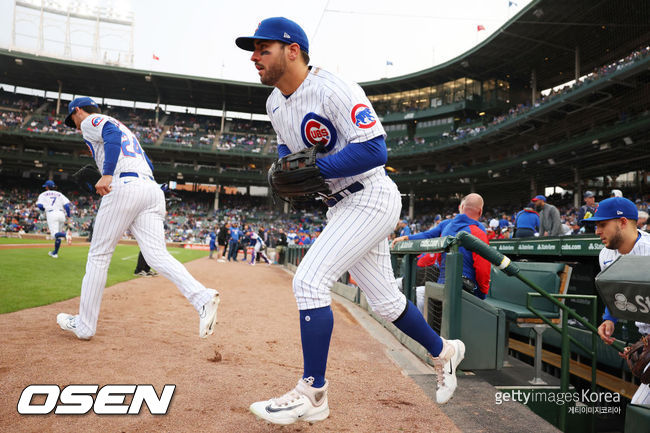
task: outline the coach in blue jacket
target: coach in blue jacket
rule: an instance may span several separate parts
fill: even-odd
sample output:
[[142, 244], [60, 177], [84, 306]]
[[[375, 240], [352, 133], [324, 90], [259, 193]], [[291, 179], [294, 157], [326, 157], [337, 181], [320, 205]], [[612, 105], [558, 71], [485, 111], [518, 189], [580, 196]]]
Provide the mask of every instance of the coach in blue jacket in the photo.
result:
[[532, 237], [539, 230], [540, 222], [539, 215], [533, 208], [533, 204], [529, 203], [522, 211], [518, 212], [515, 218], [515, 229], [514, 238], [521, 238]]

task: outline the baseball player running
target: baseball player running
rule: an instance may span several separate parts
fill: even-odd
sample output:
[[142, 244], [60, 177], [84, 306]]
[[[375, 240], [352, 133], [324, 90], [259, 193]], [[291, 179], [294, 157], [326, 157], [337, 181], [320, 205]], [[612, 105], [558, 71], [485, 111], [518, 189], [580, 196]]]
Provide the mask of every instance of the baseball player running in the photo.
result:
[[81, 289], [79, 315], [59, 314], [56, 319], [62, 329], [73, 332], [81, 339], [89, 339], [95, 334], [102, 296], [112, 255], [121, 236], [128, 228], [135, 237], [147, 263], [173, 282], [200, 314], [199, 337], [204, 338], [213, 333], [216, 321], [219, 295], [215, 290], [206, 288], [193, 277], [182, 264], [172, 257], [166, 249], [163, 222], [166, 211], [164, 194], [152, 176], [153, 166], [133, 133], [119, 121], [109, 116], [102, 115], [96, 102], [87, 97], [80, 97], [73, 100], [68, 107], [69, 114], [65, 121], [66, 125], [80, 129], [102, 176], [95, 185], [96, 190], [102, 197], [95, 221], [94, 230]]
[[65, 195], [55, 190], [56, 186], [52, 180], [48, 180], [42, 185], [46, 190], [39, 195], [36, 205], [39, 209], [45, 213], [49, 231], [51, 235], [55, 238], [54, 250], [47, 253], [51, 258], [58, 258], [58, 252], [63, 238], [68, 238], [64, 230], [66, 219], [70, 217], [70, 202]]
[[260, 23], [253, 36], [237, 38], [236, 45], [253, 53], [250, 59], [257, 69], [262, 83], [276, 87], [267, 100], [267, 112], [277, 134], [279, 156], [283, 157], [316, 145], [322, 145], [325, 149], [318, 155], [317, 166], [333, 193], [324, 199], [329, 208], [327, 214], [328, 222], [299, 265], [293, 280], [293, 289], [299, 311], [303, 358], [303, 374], [296, 387], [281, 397], [253, 403], [249, 408], [257, 417], [276, 424], [291, 424], [298, 420], [313, 422], [326, 419], [329, 415], [327, 392], [330, 383], [324, 378], [333, 324], [330, 287], [347, 270], [364, 292], [373, 310], [424, 346], [433, 358], [438, 377], [437, 402], [444, 403], [450, 399], [456, 387], [455, 369], [464, 357], [465, 346], [460, 340], [444, 340], [430, 328], [416, 307], [399, 291], [393, 275], [387, 239], [396, 226], [401, 210], [401, 198], [397, 187], [386, 174], [384, 167], [387, 157], [384, 130], [361, 87], [319, 68], [308, 66], [308, 39], [300, 26], [291, 20], [279, 17], [265, 19]]
[[264, 252], [263, 249], [265, 246], [263, 239], [253, 230], [250, 235], [250, 244], [253, 248], [253, 252], [252, 250], [250, 265], [255, 265], [256, 257], [257, 259], [257, 254], [260, 254], [260, 257], [265, 261], [267, 265], [271, 265], [270, 261]]

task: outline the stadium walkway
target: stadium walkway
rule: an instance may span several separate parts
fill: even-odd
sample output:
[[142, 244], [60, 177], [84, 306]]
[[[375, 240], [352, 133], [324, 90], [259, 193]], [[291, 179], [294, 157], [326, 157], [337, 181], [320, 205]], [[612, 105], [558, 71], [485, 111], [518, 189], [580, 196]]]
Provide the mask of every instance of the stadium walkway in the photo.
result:
[[[409, 353], [391, 337], [383, 337], [354, 306], [340, 300], [333, 304], [335, 322], [328, 373], [331, 418], [311, 426], [302, 423], [287, 427], [269, 425], [255, 419], [247, 409], [251, 402], [280, 395], [294, 386], [302, 370], [298, 317], [291, 289], [291, 275], [280, 267], [252, 266], [241, 263], [221, 263], [205, 258], [186, 264], [191, 273], [206, 285], [219, 289], [222, 299], [217, 330], [208, 340], [198, 339], [198, 315], [174, 286], [162, 277], [136, 279], [106, 288], [97, 334], [91, 341], [81, 341], [59, 329], [54, 317], [60, 312], [73, 312], [78, 308], [79, 298], [0, 316], [2, 347], [0, 355], [0, 431], [42, 431], [45, 422], [49, 431], [119, 431], [310, 432], [368, 432], [545, 431], [543, 422], [524, 407], [495, 406], [494, 390], [482, 383], [466, 385], [476, 379], [462, 378], [458, 394], [448, 406], [440, 407], [432, 401], [435, 379], [430, 368], [416, 359], [409, 361]], [[176, 391], [167, 415], [152, 416], [144, 406], [140, 415], [99, 416], [91, 412], [82, 416], [21, 416], [15, 410], [22, 390], [30, 384], [55, 384], [62, 388], [70, 384], [153, 384], [159, 394], [164, 384], [176, 384]], [[517, 430], [508, 428], [509, 420], [517, 420]]]

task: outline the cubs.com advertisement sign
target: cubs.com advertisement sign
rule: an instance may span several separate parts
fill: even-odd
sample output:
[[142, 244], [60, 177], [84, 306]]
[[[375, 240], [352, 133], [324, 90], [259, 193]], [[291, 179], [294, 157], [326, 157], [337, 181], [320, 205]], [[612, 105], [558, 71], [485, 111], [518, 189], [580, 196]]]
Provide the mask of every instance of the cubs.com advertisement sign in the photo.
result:
[[614, 317], [625, 320], [632, 320], [646, 323], [650, 323], [650, 282], [648, 278], [648, 270], [650, 266], [650, 256], [637, 256], [625, 255], [620, 257], [598, 275], [595, 280], [595, 285], [605, 303]]

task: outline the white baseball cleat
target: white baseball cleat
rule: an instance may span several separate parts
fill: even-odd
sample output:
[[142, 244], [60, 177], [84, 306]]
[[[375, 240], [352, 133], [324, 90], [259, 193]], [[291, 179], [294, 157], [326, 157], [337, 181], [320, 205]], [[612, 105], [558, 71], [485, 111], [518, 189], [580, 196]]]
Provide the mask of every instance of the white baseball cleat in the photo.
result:
[[56, 254], [52, 251], [50, 251], [49, 250], [48, 255], [53, 258], [58, 258], [58, 254]]
[[216, 322], [217, 322], [217, 308], [220, 301], [218, 292], [204, 305], [203, 305], [199, 313], [200, 317], [200, 327], [199, 334], [200, 338], [205, 338], [213, 334]]
[[281, 425], [287, 425], [292, 424], [297, 421], [303, 421], [312, 423], [326, 419], [329, 415], [329, 410], [327, 396], [328, 382], [321, 388], [312, 388], [313, 377], [299, 380], [297, 386], [292, 390], [281, 397], [253, 403], [250, 407], [250, 411], [257, 417], [268, 422]]
[[79, 339], [88, 340], [91, 338], [83, 338], [78, 336], [76, 332], [76, 324], [77, 316], [64, 313], [59, 313], [57, 316], [57, 322], [62, 330], [73, 332]]
[[449, 401], [452, 397], [457, 386], [457, 382], [456, 371], [457, 367], [464, 358], [465, 346], [461, 340], [447, 340], [443, 339], [443, 348], [438, 357], [432, 357], [437, 377], [437, 382], [436, 399], [438, 404], [443, 404]]

